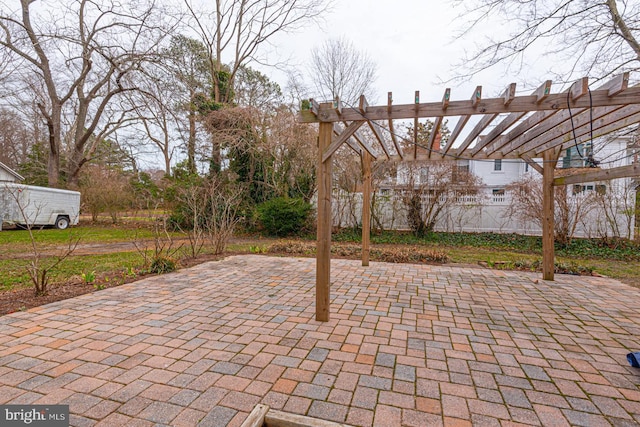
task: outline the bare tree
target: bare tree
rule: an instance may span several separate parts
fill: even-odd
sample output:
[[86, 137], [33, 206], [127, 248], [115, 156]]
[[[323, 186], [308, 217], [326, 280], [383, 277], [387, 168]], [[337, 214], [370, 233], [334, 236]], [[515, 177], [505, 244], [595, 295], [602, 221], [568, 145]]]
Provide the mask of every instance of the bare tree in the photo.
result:
[[197, 172], [196, 164], [198, 117], [198, 107], [202, 99], [206, 99], [211, 94], [211, 83], [209, 53], [206, 46], [199, 40], [182, 35], [173, 35], [171, 40], [169, 48], [163, 51], [163, 67], [169, 74], [163, 85], [159, 89], [166, 89], [170, 86], [170, 91], [175, 98], [172, 105], [163, 107], [177, 116], [178, 112], [186, 113], [187, 125], [181, 127], [179, 134], [187, 134], [186, 139], [187, 170], [192, 173]]
[[312, 78], [316, 92], [316, 97], [320, 97], [325, 100], [334, 99], [338, 97], [345, 102], [354, 105], [363, 93], [370, 100], [374, 99], [373, 86], [376, 79], [377, 67], [375, 63], [366, 52], [357, 50], [353, 43], [344, 38], [328, 39], [323, 45], [312, 50], [312, 64], [309, 73]]
[[242, 219], [239, 214], [243, 201], [243, 197], [245, 190], [242, 186], [237, 183], [230, 181], [224, 175], [214, 175], [207, 180], [204, 188], [209, 210], [205, 216], [204, 226], [215, 254], [219, 254], [223, 253], [229, 240], [232, 236], [236, 226]]
[[178, 187], [176, 197], [177, 201], [185, 206], [184, 213], [190, 217], [185, 219], [184, 224], [176, 224], [187, 236], [189, 243], [189, 251], [191, 256], [195, 258], [199, 255], [204, 246], [206, 235], [205, 223], [204, 219], [207, 212], [207, 206], [209, 202], [206, 192], [202, 185], [187, 185]]
[[[152, 67], [147, 72], [148, 78], [143, 79], [139, 85], [140, 91], [132, 92], [129, 97], [131, 105], [135, 106], [135, 117], [142, 126], [143, 134], [140, 139], [149, 140], [162, 156], [164, 165], [165, 175], [170, 176], [172, 163], [177, 146], [176, 141], [181, 135], [185, 120], [177, 113], [181, 106], [182, 94], [176, 84], [176, 79], [160, 67]], [[191, 154], [191, 145], [189, 145], [189, 159], [195, 159], [195, 142], [193, 146], [193, 154]], [[195, 121], [194, 119], [193, 140], [195, 141]], [[195, 161], [192, 169], [190, 164], [190, 170], [195, 171]]]
[[130, 183], [130, 176], [115, 168], [110, 168], [104, 165], [94, 164], [84, 169], [80, 182], [80, 188], [82, 191], [84, 205], [91, 215], [94, 222], [97, 220], [100, 213], [107, 212], [111, 217], [113, 224], [118, 223], [118, 215], [124, 210], [131, 206], [133, 201], [132, 190]]
[[15, 111], [2, 108], [0, 108], [0, 162], [1, 162], [12, 168], [17, 168], [19, 164], [23, 163], [26, 159], [33, 142], [34, 135], [22, 121], [22, 118]]
[[[565, 245], [570, 244], [580, 220], [594, 208], [593, 200], [588, 193], [581, 193], [571, 194], [567, 186], [556, 186], [554, 190], [554, 233], [556, 241]], [[542, 207], [542, 179], [538, 177], [525, 176], [506, 187], [510, 197], [510, 202], [507, 212], [507, 217], [525, 222], [531, 222], [542, 228], [544, 214]]]
[[[603, 78], [609, 75], [640, 68], [640, 3], [633, 1], [599, 0], [595, 1], [577, 0], [455, 0], [456, 4], [464, 9], [463, 15], [469, 22], [460, 38], [468, 39], [487, 32], [485, 26], [495, 24], [497, 18], [508, 23], [509, 34], [494, 36], [502, 31], [492, 31], [485, 41], [480, 43], [478, 49], [470, 51], [463, 63], [468, 76], [498, 64], [506, 64], [518, 71], [533, 62], [527, 53], [544, 52], [545, 57], [552, 59], [555, 71], [560, 67], [559, 74], [566, 79], [572, 78], [575, 73]], [[568, 69], [561, 68], [567, 63]]]
[[[320, 15], [327, 10], [328, 0], [217, 0], [207, 3], [208, 9], [194, 6], [191, 0], [185, 0], [185, 5], [191, 18], [191, 28], [197, 32], [202, 42], [206, 46], [212, 92], [212, 109], [217, 109], [233, 100], [236, 78], [243, 68], [254, 62], [273, 65], [273, 58], [267, 59], [265, 48], [277, 35], [297, 31], [310, 22], [319, 19]], [[222, 163], [220, 145], [213, 139], [211, 164], [214, 170], [220, 170]]]
[[408, 225], [417, 236], [433, 231], [443, 212], [449, 207], [457, 203], [460, 198], [466, 196], [472, 196], [477, 194], [481, 184], [480, 178], [469, 172], [462, 172], [455, 169], [455, 162], [442, 160], [426, 162], [407, 162], [401, 172], [403, 184], [398, 186], [398, 190], [406, 211]]
[[122, 5], [101, 0], [74, 0], [49, 7], [37, 7], [35, 0], [22, 0], [16, 10], [11, 3], [0, 3], [0, 46], [11, 53], [13, 72], [19, 75], [25, 95], [37, 98], [37, 105], [48, 129], [48, 179], [51, 186], [59, 185], [60, 159], [65, 149], [63, 141], [67, 140], [69, 145], [68, 175], [71, 185], [77, 184], [79, 171], [92, 157], [98, 142], [108, 137], [122, 124], [128, 112], [114, 105], [120, 94], [136, 89], [132, 75], [138, 73], [145, 61], [154, 55], [166, 32], [163, 20], [165, 16], [158, 4], [151, 2], [136, 2]]
[[[630, 240], [633, 234], [634, 221], [636, 213], [639, 208], [636, 205], [636, 189], [631, 179], [621, 179], [608, 182], [596, 183], [595, 187], [594, 200], [602, 217], [596, 220], [603, 223], [598, 225], [600, 237], [608, 239], [610, 231], [615, 237], [624, 237]], [[624, 221], [620, 220], [624, 217]]]
[[[212, 9], [204, 10], [194, 6], [190, 0], [184, 0], [192, 20], [191, 26], [197, 31], [208, 51], [208, 58], [215, 102], [226, 102], [231, 99], [231, 93], [236, 75], [241, 68], [253, 62], [268, 63], [265, 52], [260, 50], [277, 35], [299, 30], [310, 21], [318, 19], [327, 8], [327, 0], [216, 0], [210, 3]], [[223, 85], [221, 80], [223, 71], [228, 71], [229, 85]]]
[[317, 154], [316, 149], [317, 134], [312, 127], [297, 122], [297, 117], [295, 112], [285, 106], [280, 106], [271, 114], [267, 118], [264, 122], [265, 127], [262, 133], [267, 136], [260, 147], [255, 147], [262, 150], [262, 157], [267, 164], [269, 173], [265, 176], [265, 183], [278, 197], [301, 197], [309, 203], [315, 191], [315, 177], [314, 168]]

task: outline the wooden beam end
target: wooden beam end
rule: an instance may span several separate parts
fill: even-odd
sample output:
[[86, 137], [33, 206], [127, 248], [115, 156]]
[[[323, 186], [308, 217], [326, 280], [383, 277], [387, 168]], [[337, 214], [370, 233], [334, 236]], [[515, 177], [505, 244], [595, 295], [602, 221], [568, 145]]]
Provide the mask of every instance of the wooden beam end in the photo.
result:
[[364, 94], [360, 96], [359, 105], [359, 109], [362, 114], [366, 114], [367, 110], [367, 109], [369, 105]]
[[550, 95], [552, 82], [551, 80], [546, 80], [542, 85], [535, 90], [533, 95], [536, 96], [536, 101], [538, 104], [540, 103]]
[[482, 86], [477, 86], [471, 99], [473, 109], [474, 107], [475, 109], [480, 101], [481, 101], [482, 97]]
[[514, 100], [516, 92], [516, 83], [511, 83], [505, 90], [503, 94], [504, 104], [506, 106], [510, 105], [513, 100]]
[[610, 82], [610, 86], [608, 89], [608, 97], [612, 97], [622, 92], [628, 88], [629, 78], [629, 71], [617, 76]]
[[451, 89], [450, 88], [446, 88], [443, 96], [442, 103], [442, 109], [445, 110], [448, 108], [450, 100]]
[[573, 83], [569, 91], [571, 99], [574, 101], [578, 99], [587, 94], [589, 90], [588, 85], [588, 77], [583, 77]]
[[339, 116], [342, 115], [343, 105], [342, 107], [342, 102], [339, 97], [335, 96], [337, 97], [333, 100], [333, 108]]

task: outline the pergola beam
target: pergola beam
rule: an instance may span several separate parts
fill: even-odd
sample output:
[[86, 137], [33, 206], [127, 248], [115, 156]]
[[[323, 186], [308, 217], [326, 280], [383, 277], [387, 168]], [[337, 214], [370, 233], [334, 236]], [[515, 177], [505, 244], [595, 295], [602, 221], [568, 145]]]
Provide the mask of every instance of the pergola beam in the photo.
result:
[[427, 143], [428, 151], [428, 158], [431, 158], [434, 150], [434, 143], [436, 139], [440, 133], [441, 126], [443, 121], [443, 116], [438, 116], [435, 120], [431, 130], [429, 138]]
[[362, 134], [358, 131], [356, 131], [353, 136], [363, 149], [369, 153], [374, 159], [378, 159], [378, 155], [376, 151], [373, 147]]
[[[359, 121], [355, 121], [348, 125], [346, 129], [341, 133], [339, 137], [332, 142], [326, 149], [323, 154], [323, 161], [325, 161], [335, 153], [341, 145], [347, 141], [362, 125], [365, 122], [361, 120]], [[333, 129], [333, 127], [330, 128]]]
[[[470, 112], [469, 114], [463, 115], [460, 117], [453, 131], [450, 136], [446, 146], [443, 150], [442, 154], [442, 158], [444, 158], [453, 146], [471, 117], [473, 114], [477, 114], [477, 112]], [[475, 110], [481, 100], [482, 86], [477, 86], [471, 98], [471, 104], [473, 109]]]
[[[346, 140], [347, 145], [359, 155], [362, 155], [363, 149], [357, 142], [358, 141], [354, 141], [354, 138], [350, 138]], [[345, 130], [338, 123], [334, 123], [333, 130], [334, 135], [336, 136], [340, 136], [340, 134]]]
[[[511, 113], [506, 117], [491, 131], [482, 139], [482, 143], [477, 144], [471, 151], [471, 155], [472, 157], [476, 155], [491, 144], [504, 132], [519, 120], [526, 115], [526, 112], [519, 112], [515, 113]], [[536, 103], [540, 103], [547, 98], [550, 93], [551, 84], [552, 84], [551, 80], [547, 80], [543, 84], [533, 91], [532, 96], [536, 97]], [[501, 147], [497, 147], [491, 152], [494, 152]]]
[[[556, 111], [564, 109], [566, 104], [566, 94], [551, 94], [541, 102], [537, 103], [537, 96], [534, 95], [515, 97], [509, 105], [504, 105], [504, 98], [484, 99], [476, 102], [475, 108], [471, 100], [463, 101], [450, 101], [446, 110], [442, 110], [442, 102], [394, 105], [388, 110], [387, 106], [369, 106], [366, 114], [362, 115], [358, 109], [344, 108], [340, 116], [331, 108], [321, 108], [317, 116], [308, 111], [302, 112], [299, 118], [302, 123], [371, 120], [410, 119], [443, 116], [447, 117], [480, 114], [499, 114], [519, 112]], [[640, 87], [632, 87], [622, 91], [613, 97], [609, 96], [609, 90], [596, 90], [591, 92], [591, 100], [587, 97], [583, 97], [571, 102], [571, 108], [583, 108], [633, 104], [637, 104], [640, 97]]]
[[416, 114], [414, 117], [414, 126], [413, 130], [414, 136], [413, 142], [414, 146], [414, 157], [417, 156], [418, 142], [418, 136], [419, 118], [418, 114], [420, 102], [420, 93], [419, 91], [415, 91], [415, 100], [414, 107]]
[[528, 165], [541, 174], [544, 174], [543, 167], [538, 164], [532, 159], [529, 157], [525, 155], [521, 156], [521, 157]]
[[[591, 120], [591, 109], [580, 109], [576, 111], [567, 110], [569, 109], [553, 114], [553, 117], [548, 120], [524, 134], [511, 141], [502, 149], [502, 153], [513, 151], [528, 143], [546, 132], [556, 130], [558, 126], [568, 122], [574, 121], [573, 127], [578, 121]], [[626, 88], [625, 84], [628, 82], [628, 72], [610, 80], [596, 90], [606, 90], [613, 96]], [[581, 88], [580, 96], [584, 96], [582, 89], [587, 78], [578, 81], [571, 87], [580, 86]], [[618, 105], [614, 107], [604, 107], [598, 110], [600, 112], [613, 111], [620, 108]], [[551, 139], [548, 134], [541, 138]], [[523, 151], [529, 151], [526, 147]]]
[[491, 123], [497, 116], [497, 114], [488, 114], [483, 117], [472, 130], [469, 134], [465, 139], [457, 151], [458, 156], [462, 155], [463, 153], [470, 145]]
[[637, 121], [640, 111], [640, 106], [636, 105], [631, 105], [622, 108], [600, 117], [592, 124], [588, 122], [575, 129], [575, 139], [573, 136], [573, 131], [569, 123], [556, 130], [553, 134], [558, 136], [554, 138], [547, 137], [542, 144], [536, 144], [536, 148], [527, 150], [538, 154], [547, 149], [552, 148], [561, 147], [568, 145], [578, 144], [591, 139], [591, 129], [593, 128], [595, 138], [623, 128]]
[[361, 158], [362, 162], [363, 195], [362, 200], [362, 266], [368, 266], [369, 264], [370, 247], [371, 211], [372, 174], [372, 158], [366, 151]]
[[330, 313], [330, 255], [332, 220], [331, 198], [332, 188], [332, 159], [330, 153], [328, 157], [324, 156], [331, 144], [333, 126], [329, 123], [321, 123], [319, 127], [319, 142], [317, 172], [317, 246], [316, 255], [317, 259], [316, 266], [316, 321], [329, 321]]
[[511, 142], [500, 151], [504, 154], [511, 151], [518, 150], [522, 152], [530, 151], [543, 144], [561, 136], [572, 130], [599, 119], [621, 108], [620, 106], [599, 108], [592, 111], [587, 110], [583, 110], [570, 114], [565, 111], [557, 113], [553, 118], [511, 141]]
[[[559, 110], [551, 111], [540, 111], [533, 114], [522, 122], [506, 135], [496, 140], [494, 144], [486, 150], [487, 157], [501, 149], [503, 153], [506, 151], [513, 151], [521, 145], [515, 146], [518, 142], [522, 145], [525, 143], [518, 139], [517, 142], [513, 142], [526, 132], [537, 127], [542, 123], [558, 113]], [[570, 101], [576, 101], [586, 93], [588, 89], [588, 78], [581, 78], [575, 82], [567, 90], [563, 92], [565, 100], [565, 105], [569, 105]]]
[[[388, 122], [389, 124], [389, 130], [391, 135], [392, 141], [396, 150], [396, 151], [401, 158], [404, 158], [404, 154], [402, 148], [399, 143], [396, 136], [394, 127], [393, 123], [393, 119], [389, 118]], [[388, 92], [387, 106], [387, 110], [390, 114], [392, 110], [392, 103], [393, 101], [392, 92]]]
[[602, 169], [592, 169], [586, 168], [578, 173], [565, 176], [556, 176], [553, 181], [553, 184], [557, 186], [562, 185], [567, 185], [598, 181], [602, 181], [623, 178], [640, 177], [640, 163], [635, 163], [635, 164], [612, 168]]
[[554, 238], [554, 189], [553, 185], [554, 173], [557, 159], [555, 150], [546, 150], [543, 155], [543, 222], [542, 226], [543, 260], [542, 266], [543, 272], [543, 279], [553, 281], [555, 269]]

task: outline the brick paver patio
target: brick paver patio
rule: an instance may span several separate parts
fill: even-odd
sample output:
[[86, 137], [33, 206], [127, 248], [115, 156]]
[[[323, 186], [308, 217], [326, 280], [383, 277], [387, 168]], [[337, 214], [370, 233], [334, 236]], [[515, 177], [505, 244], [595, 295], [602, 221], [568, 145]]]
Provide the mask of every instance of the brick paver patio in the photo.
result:
[[539, 274], [453, 267], [379, 263], [363, 268], [357, 261], [332, 260], [332, 320], [326, 324], [314, 321], [315, 260], [258, 256], [235, 256], [227, 259], [87, 295], [0, 318], [0, 404], [70, 404], [72, 426], [137, 426], [166, 425], [239, 426], [255, 405], [262, 402], [276, 409], [360, 426], [515, 425], [637, 425], [640, 421], [640, 370], [627, 366], [626, 352], [640, 349], [640, 291], [610, 279], [558, 275], [555, 282], [541, 281]]

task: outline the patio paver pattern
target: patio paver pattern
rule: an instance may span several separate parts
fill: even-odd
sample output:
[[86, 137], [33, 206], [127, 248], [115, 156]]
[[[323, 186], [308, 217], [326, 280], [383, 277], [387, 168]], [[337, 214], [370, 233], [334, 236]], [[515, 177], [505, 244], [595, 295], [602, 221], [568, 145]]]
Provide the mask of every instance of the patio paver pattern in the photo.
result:
[[638, 425], [640, 421], [640, 370], [627, 366], [626, 352], [640, 349], [640, 291], [611, 279], [557, 275], [555, 282], [546, 282], [534, 273], [423, 265], [376, 263], [363, 268], [358, 261], [332, 260], [331, 322], [315, 322], [315, 259], [250, 256], [236, 256], [18, 313], [0, 317], [0, 404], [70, 404], [71, 425], [78, 426], [227, 426], [239, 426], [256, 404], [263, 403], [277, 409], [357, 426], [518, 425]]

